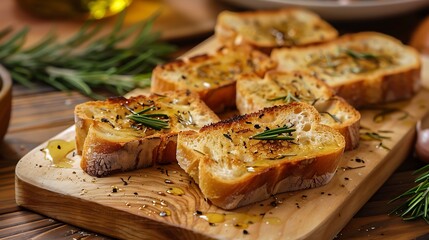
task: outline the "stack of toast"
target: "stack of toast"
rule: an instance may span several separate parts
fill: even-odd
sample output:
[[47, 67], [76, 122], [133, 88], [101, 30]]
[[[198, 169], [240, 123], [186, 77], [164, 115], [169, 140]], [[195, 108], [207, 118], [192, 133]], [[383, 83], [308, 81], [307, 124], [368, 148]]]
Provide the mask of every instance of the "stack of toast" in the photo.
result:
[[[152, 76], [151, 95], [128, 98], [119, 98], [80, 104], [75, 108], [77, 150], [82, 156], [81, 166], [88, 174], [99, 177], [122, 171], [128, 171], [160, 164], [177, 162], [197, 183], [205, 197], [218, 207], [232, 209], [264, 199], [276, 193], [320, 186], [329, 182], [336, 170], [343, 152], [358, 147], [360, 114], [356, 109], [365, 105], [410, 98], [419, 88], [420, 59], [416, 51], [393, 38], [376, 32], [357, 33], [338, 37], [338, 32], [329, 24], [310, 11], [292, 8], [279, 10], [248, 12], [223, 12], [219, 15], [215, 29], [216, 40], [223, 46], [215, 52], [180, 59], [155, 67]], [[231, 109], [237, 111], [236, 116], [221, 121], [217, 115]]]

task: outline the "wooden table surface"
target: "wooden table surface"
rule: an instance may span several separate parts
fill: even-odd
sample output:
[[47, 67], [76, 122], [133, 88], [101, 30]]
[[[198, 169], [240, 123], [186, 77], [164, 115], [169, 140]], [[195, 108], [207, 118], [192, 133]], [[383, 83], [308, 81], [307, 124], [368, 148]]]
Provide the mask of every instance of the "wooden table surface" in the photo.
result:
[[[16, 164], [26, 153], [37, 146], [73, 124], [73, 109], [76, 104], [89, 100], [88, 98], [76, 92], [60, 92], [48, 87], [41, 85], [33, 89], [28, 89], [16, 84], [13, 88], [12, 118], [8, 132], [3, 142], [0, 142], [0, 239], [109, 239], [107, 237], [54, 220], [28, 210], [18, 207], [15, 202], [15, 192], [14, 187], [15, 177], [14, 173]], [[344, 229], [337, 235], [336, 239], [429, 239], [429, 225], [421, 220], [409, 222], [402, 221], [399, 217], [388, 215], [396, 204], [387, 204], [389, 200], [412, 187], [414, 179], [412, 172], [424, 164], [412, 156], [411, 152], [406, 160], [350, 221]], [[418, 25], [429, 13], [429, 9], [423, 9], [416, 12], [379, 20], [348, 22], [331, 22], [342, 33], [362, 31], [380, 31], [394, 36], [407, 43]], [[173, 41], [179, 48], [177, 56], [185, 52], [212, 34], [210, 29], [192, 36]], [[235, 7], [222, 4], [222, 8], [229, 8], [239, 10]], [[214, 1], [210, 4], [221, 4]], [[210, 18], [213, 24], [214, 16]]]

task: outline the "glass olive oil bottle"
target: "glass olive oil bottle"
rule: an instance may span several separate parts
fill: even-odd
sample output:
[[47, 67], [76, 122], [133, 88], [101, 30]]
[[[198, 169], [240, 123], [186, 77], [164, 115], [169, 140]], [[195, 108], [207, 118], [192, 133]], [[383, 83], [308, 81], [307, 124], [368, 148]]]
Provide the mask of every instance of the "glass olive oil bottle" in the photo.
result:
[[45, 18], [80, 18], [99, 19], [114, 15], [122, 11], [130, 4], [132, 0], [17, 0], [19, 6], [26, 11], [35, 16]]

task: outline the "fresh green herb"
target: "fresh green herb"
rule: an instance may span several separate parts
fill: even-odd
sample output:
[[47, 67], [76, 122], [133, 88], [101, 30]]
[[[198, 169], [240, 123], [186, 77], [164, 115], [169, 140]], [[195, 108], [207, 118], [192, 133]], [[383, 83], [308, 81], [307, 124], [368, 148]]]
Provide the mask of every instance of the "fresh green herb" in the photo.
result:
[[251, 139], [262, 140], [292, 140], [296, 139], [292, 136], [292, 133], [296, 131], [296, 129], [291, 127], [285, 126], [283, 127], [276, 128], [274, 129], [266, 130], [263, 132], [255, 135], [251, 137]]
[[326, 114], [331, 117], [334, 121], [338, 123], [342, 123], [342, 121], [337, 117], [333, 114], [330, 113], [326, 111], [324, 112], [318, 112], [321, 114]]
[[375, 61], [379, 57], [371, 53], [367, 52], [359, 52], [349, 49], [345, 49], [344, 52], [349, 56], [355, 59], [365, 59], [369, 60], [374, 59]]
[[398, 120], [403, 120], [409, 116], [408, 112], [405, 111], [401, 109], [397, 108], [383, 108], [382, 111], [374, 115], [373, 120], [374, 122], [379, 123], [385, 120], [386, 116], [390, 114], [392, 114], [398, 112], [402, 113], [402, 116], [399, 117]]
[[380, 141], [384, 139], [391, 139], [390, 137], [384, 136], [376, 132], [365, 132], [365, 134], [364, 132], [362, 136], [361, 134], [361, 139], [364, 140], [378, 140]]
[[167, 129], [169, 128], [168, 119], [169, 119], [168, 115], [164, 114], [146, 114], [146, 112], [151, 111], [155, 109], [155, 107], [149, 107], [147, 108], [142, 110], [138, 112], [136, 112], [132, 111], [132, 114], [128, 115], [127, 118], [132, 120], [147, 127], [148, 127], [152, 128], [156, 130]]
[[377, 146], [378, 148], [382, 148], [387, 150], [391, 150], [391, 149], [384, 145], [383, 140], [389, 140], [392, 138], [391, 137], [384, 135], [381, 134], [394, 133], [391, 131], [380, 130], [376, 132], [371, 130], [368, 128], [361, 126], [360, 133], [360, 139], [363, 141], [379, 141], [379, 143]]
[[24, 43], [29, 31], [27, 27], [8, 37], [13, 32], [11, 28], [0, 30], [0, 63], [8, 69], [14, 81], [29, 87], [36, 81], [45, 83], [57, 89], [65, 91], [74, 89], [94, 98], [104, 98], [92, 92], [94, 88], [102, 87], [119, 95], [123, 94], [137, 87], [146, 87], [150, 85], [150, 73], [154, 66], [162, 62], [175, 48], [171, 45], [158, 42], [159, 33], [154, 33], [151, 29], [157, 14], [145, 20], [124, 29], [123, 24], [125, 13], [121, 13], [110, 34], [105, 35], [95, 38], [102, 28], [103, 24], [90, 21], [86, 22], [77, 33], [66, 41], [61, 43], [57, 41], [57, 36], [50, 34], [33, 46], [24, 49]]
[[287, 157], [290, 157], [297, 156], [297, 154], [281, 154], [281, 155], [274, 157], [267, 158], [267, 160], [279, 160], [283, 159]]
[[428, 164], [414, 172], [413, 174], [421, 174], [416, 178], [415, 182], [417, 185], [400, 195], [388, 202], [391, 203], [400, 199], [407, 198], [407, 200], [399, 206], [393, 210], [390, 214], [395, 214], [399, 216], [404, 220], [413, 220], [421, 218], [425, 220], [429, 225], [429, 164]]
[[296, 97], [292, 94], [289, 92], [286, 96], [276, 97], [277, 98], [266, 99], [269, 101], [274, 101], [281, 100], [285, 102], [286, 103], [296, 102], [300, 102], [300, 99]]
[[384, 145], [382, 141], [381, 140], [377, 146], [377, 148], [382, 148], [389, 151], [392, 150], [390, 148]]

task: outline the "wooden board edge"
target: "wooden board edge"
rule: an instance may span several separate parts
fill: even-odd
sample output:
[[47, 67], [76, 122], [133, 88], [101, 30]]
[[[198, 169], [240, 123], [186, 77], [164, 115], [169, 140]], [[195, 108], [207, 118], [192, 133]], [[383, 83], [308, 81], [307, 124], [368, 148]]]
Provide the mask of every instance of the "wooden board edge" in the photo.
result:
[[[403, 144], [399, 145], [399, 144], [386, 155], [386, 158], [390, 158], [393, 163], [389, 164], [386, 166], [377, 165], [373, 170], [370, 175], [368, 175], [358, 187], [354, 189], [354, 194], [349, 194], [348, 198], [342, 203], [342, 206], [338, 206], [338, 210], [336, 214], [333, 214], [331, 218], [327, 219], [325, 223], [321, 225], [307, 236], [304, 239], [334, 239], [337, 234], [347, 225], [350, 220], [367, 202], [379, 189], [400, 165], [405, 161], [413, 146], [412, 144], [415, 137], [416, 132], [415, 128], [411, 128], [411, 130], [406, 133], [403, 138]], [[377, 184], [367, 184], [374, 175], [381, 179]], [[366, 196], [364, 199], [355, 197], [357, 193], [362, 196]], [[344, 207], [345, 204], [352, 207]], [[345, 221], [339, 220], [342, 219], [349, 219]]]
[[[45, 215], [49, 217], [87, 230], [88, 223], [92, 224], [89, 230], [109, 236], [122, 239], [157, 239], [161, 240], [174, 239], [212, 239], [209, 237], [190, 230], [147, 219], [143, 215], [139, 216], [110, 207], [107, 212], [104, 205], [74, 197], [67, 196], [32, 185], [21, 179], [16, 174], [15, 179], [15, 197], [17, 205]], [[73, 218], [69, 217], [73, 212], [79, 214], [74, 214]], [[97, 216], [97, 222], [93, 221], [95, 216]], [[55, 201], [47, 201], [47, 199], [55, 199]], [[121, 222], [121, 219], [127, 220]]]

